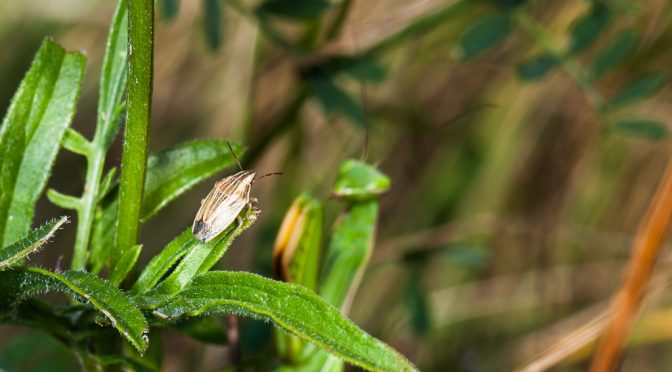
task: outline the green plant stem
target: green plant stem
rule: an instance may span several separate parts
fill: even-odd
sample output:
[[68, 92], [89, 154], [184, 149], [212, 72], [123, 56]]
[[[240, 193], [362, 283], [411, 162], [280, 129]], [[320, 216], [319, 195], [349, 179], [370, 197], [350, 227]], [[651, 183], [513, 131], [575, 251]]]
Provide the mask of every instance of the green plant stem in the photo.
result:
[[96, 203], [96, 198], [104, 164], [105, 156], [105, 149], [95, 145], [91, 152], [87, 156], [87, 170], [84, 191], [81, 198], [81, 207], [77, 209], [78, 217], [78, 226], [71, 268], [74, 270], [85, 270], [88, 253], [88, 247], [94, 218], [94, 214]]
[[514, 18], [517, 24], [526, 31], [541, 48], [546, 52], [554, 57], [563, 67], [568, 74], [583, 91], [591, 104], [597, 111], [601, 110], [604, 100], [600, 93], [594, 89], [588, 72], [575, 60], [559, 49], [554, 44], [551, 38], [543, 27], [523, 11], [514, 12]]
[[92, 143], [87, 143], [86, 151], [82, 154], [86, 157], [87, 165], [87, 170], [84, 189], [77, 208], [78, 218], [78, 226], [71, 269], [76, 270], [85, 270], [89, 256], [88, 252], [97, 205], [99, 200], [100, 186], [107, 151], [111, 142], [116, 134], [123, 105], [121, 100], [126, 84], [126, 72], [127, 56], [118, 54], [118, 48], [126, 49], [127, 40], [125, 36], [127, 27], [127, 0], [119, 0], [111, 23], [105, 56], [102, 67], [96, 130]]
[[124, 143], [122, 157], [120, 189], [115, 239], [116, 259], [122, 255], [125, 250], [135, 245], [139, 233], [140, 217], [146, 172], [148, 152], [148, 131], [151, 114], [152, 82], [153, 72], [153, 38], [154, 0], [133, 0], [128, 3], [129, 7], [128, 78], [128, 92], [127, 97], [128, 107], [124, 137]]

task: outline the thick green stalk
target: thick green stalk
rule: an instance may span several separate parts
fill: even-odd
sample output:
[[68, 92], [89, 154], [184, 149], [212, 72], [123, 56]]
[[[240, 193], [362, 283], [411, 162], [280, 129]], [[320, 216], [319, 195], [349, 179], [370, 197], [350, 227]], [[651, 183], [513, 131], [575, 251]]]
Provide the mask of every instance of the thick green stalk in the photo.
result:
[[140, 217], [147, 163], [148, 149], [148, 131], [151, 114], [152, 80], [153, 74], [153, 36], [154, 0], [130, 0], [129, 4], [128, 53], [129, 58], [128, 73], [127, 114], [122, 155], [120, 190], [115, 240], [116, 253], [113, 257], [118, 258], [126, 250], [135, 245], [139, 233]]

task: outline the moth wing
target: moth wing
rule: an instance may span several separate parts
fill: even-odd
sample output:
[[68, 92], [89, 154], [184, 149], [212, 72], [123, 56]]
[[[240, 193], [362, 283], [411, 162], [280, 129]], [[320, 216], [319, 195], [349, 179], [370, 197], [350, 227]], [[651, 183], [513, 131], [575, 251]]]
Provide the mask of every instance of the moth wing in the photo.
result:
[[212, 235], [217, 235], [229, 227], [238, 216], [247, 204], [247, 201], [241, 198], [229, 197], [224, 200], [216, 209], [211, 224]]

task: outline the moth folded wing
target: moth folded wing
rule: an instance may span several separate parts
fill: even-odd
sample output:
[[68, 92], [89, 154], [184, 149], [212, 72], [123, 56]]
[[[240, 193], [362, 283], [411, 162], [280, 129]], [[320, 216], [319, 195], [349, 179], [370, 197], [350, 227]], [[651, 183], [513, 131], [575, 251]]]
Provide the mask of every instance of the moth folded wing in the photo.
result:
[[226, 230], [234, 222], [246, 205], [247, 201], [236, 198], [226, 198], [220, 205], [215, 208], [214, 213], [210, 216], [209, 220], [203, 220], [207, 225], [207, 227], [201, 235], [203, 237], [202, 241], [206, 242], [211, 240]]
[[209, 225], [202, 220], [195, 220], [192, 227], [192, 233], [196, 239], [201, 240], [199, 241], [205, 242], [209, 241], [212, 237], [209, 233], [210, 229]]

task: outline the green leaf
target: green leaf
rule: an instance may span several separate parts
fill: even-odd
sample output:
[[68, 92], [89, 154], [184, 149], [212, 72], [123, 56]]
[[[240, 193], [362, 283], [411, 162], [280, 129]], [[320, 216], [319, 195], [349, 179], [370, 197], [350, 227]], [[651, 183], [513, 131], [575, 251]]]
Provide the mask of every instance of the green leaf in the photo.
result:
[[333, 73], [342, 73], [353, 79], [359, 81], [377, 83], [384, 81], [384, 80], [387, 75], [387, 71], [374, 57], [366, 55], [368, 56], [351, 57], [353, 56], [338, 56], [331, 58], [319, 66], [324, 70]]
[[302, 286], [270, 280], [251, 273], [237, 272], [209, 272], [197, 276], [189, 286], [171, 301], [158, 309], [157, 312], [171, 317], [194, 316], [209, 314], [237, 314], [270, 321], [302, 339], [312, 343], [349, 362], [369, 370], [410, 371], [417, 370], [411, 363], [389, 346], [367, 334], [345, 317], [334, 307], [327, 304], [311, 291]]
[[422, 280], [422, 268], [419, 263], [411, 263], [408, 268], [408, 273], [406, 283], [406, 287], [404, 299], [409, 312], [409, 322], [412, 329], [419, 335], [426, 335], [431, 328], [431, 320], [429, 303], [427, 290]]
[[[216, 140], [197, 140], [184, 143], [150, 156], [148, 162], [148, 172], [145, 185], [145, 192], [141, 217], [141, 221], [145, 221], [157, 213], [160, 209], [195, 185], [219, 171], [234, 164], [235, 160], [227, 146], [226, 141]], [[243, 150], [241, 146], [236, 144], [230, 144], [237, 156], [241, 156]]]
[[549, 54], [541, 54], [522, 63], [518, 67], [518, 74], [521, 79], [531, 81], [540, 79], [544, 77], [553, 69], [559, 65], [557, 58]]
[[162, 10], [162, 19], [165, 21], [172, 21], [176, 17], [179, 12], [179, 7], [180, 3], [179, 0], [161, 0]]
[[317, 72], [308, 76], [308, 80], [313, 93], [320, 103], [327, 115], [333, 115], [337, 113], [342, 113], [354, 123], [363, 126], [365, 122], [364, 113], [360, 104], [347, 93], [335, 84], [327, 74]]
[[90, 243], [91, 249], [90, 251], [91, 255], [90, 259], [91, 267], [90, 271], [95, 274], [99, 273], [103, 268], [110, 264], [112, 252], [112, 248], [114, 244], [114, 226], [116, 221], [117, 205], [116, 192], [114, 198], [106, 203], [104, 199], [102, 205], [96, 210], [95, 215], [93, 229]]
[[593, 79], [598, 79], [621, 63], [634, 49], [637, 45], [639, 37], [637, 31], [634, 29], [628, 29], [621, 32], [612, 43], [607, 46], [596, 58], [592, 66], [591, 72]]
[[125, 252], [120, 258], [115, 265], [113, 269], [109, 279], [115, 286], [119, 286], [133, 267], [137, 261], [142, 249], [142, 245], [136, 245], [130, 249]]
[[111, 191], [112, 187], [116, 180], [115, 178], [117, 170], [117, 167], [112, 167], [104, 177], [101, 181], [97, 199], [96, 201], [97, 203], [107, 196], [107, 194]]
[[618, 132], [625, 134], [649, 139], [658, 140], [665, 138], [669, 136], [669, 132], [665, 124], [656, 121], [643, 119], [629, 119], [625, 120], [622, 120], [608, 127], [609, 131]]
[[158, 255], [154, 256], [142, 272], [131, 291], [132, 294], [143, 294], [155, 286], [175, 265], [193, 246], [193, 236], [189, 227], [182, 233], [168, 244]]
[[78, 132], [71, 128], [67, 128], [64, 136], [62, 140], [62, 146], [66, 149], [70, 151], [84, 156], [88, 156], [91, 152], [91, 143]]
[[72, 196], [61, 193], [53, 189], [47, 189], [47, 197], [49, 201], [58, 206], [65, 209], [76, 210], [81, 207], [81, 200], [77, 197]]
[[42, 226], [31, 231], [28, 235], [13, 243], [0, 249], [0, 270], [4, 270], [13, 265], [18, 263], [30, 254], [40, 249], [43, 245], [47, 243], [50, 239], [62, 225], [68, 222], [68, 217], [64, 216], [58, 219], [53, 219]]
[[222, 22], [222, 14], [223, 10], [220, 3], [220, 0], [203, 0], [203, 25], [205, 37], [208, 47], [212, 50], [216, 50], [220, 48], [222, 37], [222, 31], [223, 27]]
[[[186, 254], [168, 277], [154, 288], [136, 301], [144, 308], [154, 308], [165, 302], [186, 287], [196, 275], [206, 272], [212, 268], [223, 255], [235, 239], [255, 222], [258, 211], [250, 208], [241, 213], [242, 225], [237, 222], [233, 224], [218, 237], [206, 243], [200, 241], [192, 237], [186, 244]], [[175, 248], [178, 244], [174, 246], [169, 245], [170, 251], [184, 251], [184, 247]], [[150, 272], [147, 277], [154, 278], [158, 276], [159, 272]], [[163, 270], [167, 265], [156, 265]], [[147, 269], [154, 265], [149, 264]]]
[[184, 334], [185, 334], [194, 339], [207, 344], [224, 345], [228, 344], [228, 338], [226, 332], [222, 329], [222, 325], [216, 317], [210, 316], [206, 316], [202, 317], [194, 317], [181, 319], [170, 324], [171, 328], [175, 329]]
[[357, 203], [352, 205], [345, 216], [335, 227], [324, 264], [323, 282], [320, 288], [319, 293], [327, 302], [342, 309], [347, 313], [368, 263], [374, 245], [376, 224], [379, 206], [376, 200], [363, 203]]
[[89, 273], [81, 271], [69, 271], [58, 274], [36, 267], [24, 267], [19, 269], [9, 270], [2, 273], [0, 279], [6, 287], [15, 289], [16, 293], [25, 298], [38, 294], [54, 290], [69, 293], [88, 302], [110, 321], [113, 326], [139, 351], [143, 353], [147, 346], [147, 341], [144, 336], [148, 329], [147, 323], [142, 313], [128, 297], [109, 282]]
[[36, 56], [30, 69], [16, 92], [0, 129], [0, 209], [0, 245], [7, 245], [29, 232], [32, 221], [35, 205], [44, 188], [64, 134], [74, 115], [85, 64], [85, 57], [80, 53], [66, 53], [60, 46], [47, 39], [42, 45]]
[[274, 270], [277, 276], [286, 281], [302, 285], [310, 289], [316, 289], [321, 250], [323, 215], [323, 209], [321, 201], [305, 193], [295, 199], [284, 218], [276, 239], [273, 254]]
[[607, 27], [612, 17], [612, 13], [606, 5], [599, 1], [595, 1], [589, 12], [573, 24], [570, 29], [570, 34], [571, 40], [569, 50], [570, 54], [578, 53], [593, 44]]
[[387, 71], [384, 66], [383, 66], [375, 60], [370, 58], [363, 58], [357, 60], [345, 68], [343, 72], [352, 78], [359, 81], [375, 83], [379, 83], [384, 81], [387, 75]]
[[335, 182], [332, 193], [336, 196], [352, 201], [365, 201], [375, 198], [389, 189], [390, 185], [390, 179], [374, 167], [358, 160], [350, 159], [345, 161], [340, 165], [336, 181]]
[[330, 2], [325, 0], [267, 0], [258, 5], [256, 12], [260, 15], [271, 15], [296, 20], [309, 20], [321, 16], [330, 6]]
[[457, 58], [463, 61], [466, 61], [474, 58], [503, 41], [508, 35], [512, 28], [512, 22], [510, 17], [505, 14], [487, 16], [481, 19], [475, 24], [463, 35], [455, 52]]
[[127, 0], [119, 0], [110, 27], [101, 74], [98, 107], [98, 119], [96, 130], [96, 138], [101, 140], [104, 150], [110, 146], [117, 134], [123, 115], [123, 109], [122, 100], [127, 81], [128, 41], [128, 11]]
[[612, 98], [607, 107], [611, 109], [632, 104], [633, 104], [655, 94], [659, 90], [666, 84], [667, 80], [666, 76], [662, 73], [658, 72], [654, 72], [641, 76], [622, 89]]

